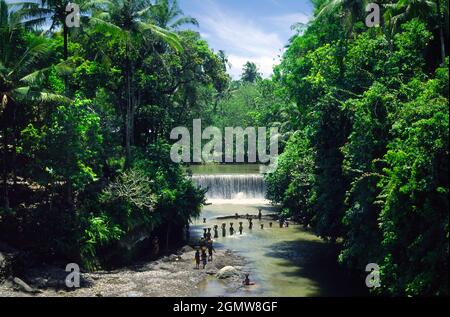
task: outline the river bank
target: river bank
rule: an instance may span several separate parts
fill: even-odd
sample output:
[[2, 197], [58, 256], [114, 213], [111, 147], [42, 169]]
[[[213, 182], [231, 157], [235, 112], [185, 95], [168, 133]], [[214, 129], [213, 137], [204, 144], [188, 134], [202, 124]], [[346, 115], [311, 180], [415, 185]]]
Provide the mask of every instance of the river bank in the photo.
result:
[[[202, 296], [204, 286], [207, 280], [217, 279], [216, 275], [222, 269], [230, 266], [236, 268], [233, 274], [226, 278], [226, 285], [230, 292], [234, 292], [243, 287], [241, 283], [245, 270], [246, 260], [229, 250], [217, 250], [213, 262], [208, 263], [206, 269], [195, 270], [194, 251], [186, 246], [176, 254], [170, 255], [153, 262], [143, 263], [112, 271], [102, 271], [90, 273], [81, 273], [81, 287], [71, 290], [67, 289], [65, 285], [65, 279], [68, 273], [64, 271], [64, 267], [54, 266], [48, 266], [30, 269], [19, 279], [26, 284], [22, 286], [11, 278], [0, 284], [0, 297], [130, 297], [189, 297]], [[26, 286], [30, 287], [26, 291]]]

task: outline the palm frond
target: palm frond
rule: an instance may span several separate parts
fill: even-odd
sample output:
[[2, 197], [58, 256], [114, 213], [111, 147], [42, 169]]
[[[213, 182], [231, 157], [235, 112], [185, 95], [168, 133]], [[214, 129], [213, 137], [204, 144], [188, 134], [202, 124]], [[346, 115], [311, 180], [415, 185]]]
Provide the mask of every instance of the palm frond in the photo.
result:
[[183, 48], [181, 44], [180, 39], [176, 33], [171, 32], [167, 30], [150, 23], [146, 23], [140, 22], [138, 23], [140, 31], [149, 31], [154, 35], [158, 37], [166, 42], [174, 49], [179, 52], [183, 52]]
[[48, 43], [46, 43], [45, 39], [39, 38], [34, 38], [30, 46], [21, 57], [16, 64], [12, 72], [15, 74], [15, 77], [23, 77], [23, 75], [29, 73], [32, 67], [40, 60], [44, 57], [47, 56], [50, 50]]
[[95, 28], [101, 32], [108, 32], [113, 35], [123, 36], [123, 30], [118, 26], [114, 24], [103, 19], [102, 18], [106, 17], [107, 13], [102, 13], [95, 17], [91, 17], [90, 20], [90, 24]]
[[189, 16], [185, 16], [175, 21], [170, 27], [175, 29], [183, 25], [190, 24], [198, 27], [199, 25], [199, 24], [198, 20], [194, 18]]

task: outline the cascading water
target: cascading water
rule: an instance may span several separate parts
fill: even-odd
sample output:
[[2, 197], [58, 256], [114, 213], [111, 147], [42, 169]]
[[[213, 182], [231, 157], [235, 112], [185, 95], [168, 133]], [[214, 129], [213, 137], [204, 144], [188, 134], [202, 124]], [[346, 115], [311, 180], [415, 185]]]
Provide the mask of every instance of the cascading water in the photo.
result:
[[266, 188], [264, 182], [263, 175], [257, 174], [214, 174], [210, 175], [193, 175], [192, 178], [195, 183], [200, 187], [204, 189], [208, 189], [206, 196], [208, 200], [218, 199], [223, 200], [233, 200], [256, 199], [265, 199]]

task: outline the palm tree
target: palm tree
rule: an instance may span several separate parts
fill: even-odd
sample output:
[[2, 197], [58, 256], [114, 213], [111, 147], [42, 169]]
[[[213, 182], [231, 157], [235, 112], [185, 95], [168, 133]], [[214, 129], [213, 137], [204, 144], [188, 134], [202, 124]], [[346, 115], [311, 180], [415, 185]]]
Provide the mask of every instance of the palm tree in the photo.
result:
[[[12, 126], [13, 131], [12, 142], [11, 160], [12, 168], [14, 168], [15, 152], [15, 120], [17, 107], [22, 103], [27, 101], [44, 102], [65, 101], [67, 100], [63, 97], [44, 90], [39, 87], [44, 77], [44, 73], [46, 69], [36, 69], [36, 65], [49, 54], [49, 46], [46, 39], [42, 37], [33, 37], [22, 54], [18, 46], [21, 41], [22, 32], [24, 27], [22, 23], [23, 16], [21, 10], [15, 11], [9, 10], [9, 7], [4, 0], [0, 0], [0, 43], [3, 43], [0, 47], [0, 97], [1, 103], [0, 114], [2, 121], [3, 131], [3, 191], [2, 195], [4, 207], [9, 208], [8, 189], [8, 166], [7, 162], [8, 152], [8, 126]], [[56, 66], [60, 71], [67, 70], [65, 65]]]
[[[69, 28], [66, 23], [66, 17], [71, 13], [66, 11], [67, 6], [72, 1], [62, 0], [42, 0], [36, 1], [37, 0], [25, 3], [22, 6], [21, 13], [23, 21], [22, 22], [34, 27], [45, 25], [48, 21], [52, 22], [47, 32], [53, 32], [56, 28], [61, 27], [63, 34], [63, 57], [64, 61], [68, 61], [68, 54]], [[69, 93], [69, 80], [67, 75], [64, 79], [66, 94], [67, 96]], [[81, 6], [84, 9], [85, 0], [77, 0], [77, 4]]]
[[355, 23], [361, 16], [363, 12], [365, 12], [366, 5], [370, 2], [366, 0], [331, 0], [322, 7], [317, 15], [317, 19], [323, 16], [328, 16], [339, 12], [339, 16], [347, 37], [351, 35], [353, 31], [353, 27]]
[[385, 19], [389, 26], [389, 34], [391, 38], [397, 31], [401, 23], [416, 17], [421, 18], [422, 21], [435, 21], [439, 30], [442, 63], [445, 63], [445, 39], [443, 21], [443, 16], [446, 12], [441, 7], [441, 1], [437, 0], [433, 1], [429, 0], [400, 0], [393, 4], [387, 4], [386, 7]]
[[[38, 1], [28, 2], [23, 5], [22, 11], [26, 22], [31, 25], [38, 26], [45, 25], [48, 21], [52, 22], [47, 32], [53, 32], [56, 28], [61, 27], [63, 34], [64, 49], [63, 54], [64, 60], [68, 60], [68, 46], [69, 28], [66, 24], [66, 18], [70, 12], [65, 11], [71, 1], [65, 0], [40, 0]], [[85, 1], [78, 0], [77, 2], [82, 8]]]
[[183, 25], [190, 24], [197, 26], [199, 25], [197, 20], [189, 16], [185, 16], [183, 11], [179, 7], [177, 0], [156, 0], [151, 11], [151, 15], [156, 25], [162, 28], [174, 30], [178, 28]]
[[255, 63], [248, 61], [243, 67], [243, 72], [241, 76], [241, 80], [244, 82], [250, 83], [254, 83], [259, 80], [261, 79], [261, 74], [259, 73], [257, 65]]
[[224, 50], [219, 50], [217, 54], [217, 56], [221, 62], [223, 66], [224, 71], [227, 71], [228, 68], [232, 68], [230, 67], [232, 66], [226, 53]]
[[125, 130], [126, 166], [129, 167], [131, 160], [131, 149], [134, 125], [134, 118], [135, 112], [138, 107], [139, 99], [137, 95], [136, 86], [134, 78], [135, 61], [130, 58], [131, 51], [133, 47], [133, 43], [140, 39], [155, 37], [162, 40], [178, 51], [182, 50], [178, 35], [150, 22], [151, 20], [151, 11], [154, 7], [150, 0], [92, 0], [93, 15], [90, 20], [93, 25], [103, 31], [115, 34], [125, 47], [125, 53], [124, 70], [126, 81], [127, 103], [126, 107]]

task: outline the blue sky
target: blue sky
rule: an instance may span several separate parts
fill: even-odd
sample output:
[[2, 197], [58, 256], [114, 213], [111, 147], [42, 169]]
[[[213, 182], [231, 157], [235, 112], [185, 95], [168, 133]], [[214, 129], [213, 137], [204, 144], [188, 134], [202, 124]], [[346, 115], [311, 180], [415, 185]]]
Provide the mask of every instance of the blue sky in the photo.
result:
[[284, 47], [293, 33], [290, 26], [298, 22], [306, 23], [312, 15], [313, 8], [310, 0], [179, 0], [179, 5], [185, 14], [196, 18], [200, 24], [199, 28], [191, 27], [195, 30], [199, 31], [204, 39], [208, 41], [211, 47], [216, 51], [221, 49], [226, 51], [232, 66], [229, 73], [237, 80], [240, 76], [243, 64], [249, 60], [255, 62], [265, 77], [271, 74], [273, 65], [277, 63]]

